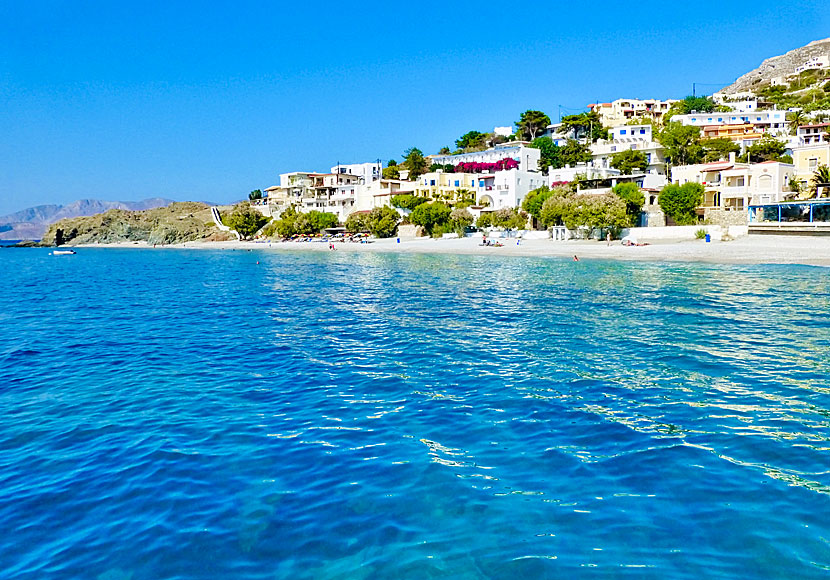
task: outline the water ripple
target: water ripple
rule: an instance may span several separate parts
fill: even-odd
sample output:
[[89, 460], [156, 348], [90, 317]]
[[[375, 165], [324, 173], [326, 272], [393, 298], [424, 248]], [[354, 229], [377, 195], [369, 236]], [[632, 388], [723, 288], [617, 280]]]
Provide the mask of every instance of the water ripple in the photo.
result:
[[34, 249], [0, 256], [8, 273], [0, 320], [0, 398], [6, 419], [0, 428], [0, 563], [3, 578], [92, 578], [103, 580], [166, 578], [496, 578], [534, 577], [671, 578], [824, 578], [830, 568], [830, 530], [824, 516], [830, 509], [830, 336], [826, 332], [830, 301], [822, 268], [582, 262], [549, 259], [380, 254], [83, 250], [71, 260], [56, 260]]

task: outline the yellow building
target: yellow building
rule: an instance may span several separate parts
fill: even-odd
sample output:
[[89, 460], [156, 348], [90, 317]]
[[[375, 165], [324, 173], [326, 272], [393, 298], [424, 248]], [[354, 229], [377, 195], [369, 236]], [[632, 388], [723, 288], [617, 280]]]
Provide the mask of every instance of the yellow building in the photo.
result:
[[744, 123], [742, 124], [728, 124], [704, 126], [701, 132], [701, 139], [714, 139], [723, 138], [741, 142], [754, 139], [760, 139], [764, 133], [751, 123]]
[[475, 201], [475, 175], [466, 173], [445, 173], [440, 171], [423, 174], [419, 177], [415, 185], [415, 196], [428, 198], [438, 201], [443, 201], [453, 203], [461, 200], [461, 193], [467, 192], [468, 201]]
[[794, 180], [801, 182], [803, 188], [809, 188], [811, 179], [814, 173], [819, 166], [824, 165], [830, 166], [830, 143], [821, 143], [819, 144], [807, 145], [793, 148], [793, 162], [795, 169]]

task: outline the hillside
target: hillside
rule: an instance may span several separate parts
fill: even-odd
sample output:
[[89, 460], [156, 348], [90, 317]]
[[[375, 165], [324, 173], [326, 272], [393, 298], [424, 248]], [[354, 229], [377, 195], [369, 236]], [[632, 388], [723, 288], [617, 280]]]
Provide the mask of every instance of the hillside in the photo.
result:
[[731, 94], [744, 91], [756, 91], [765, 86], [769, 86], [774, 79], [790, 77], [796, 75], [796, 68], [801, 66], [810, 59], [818, 57], [830, 57], [830, 38], [814, 41], [803, 47], [798, 48], [781, 55], [769, 58], [763, 61], [759, 67], [741, 76], [731, 85], [725, 88], [721, 92], [727, 94]]
[[0, 216], [0, 239], [41, 239], [50, 225], [62, 219], [93, 215], [113, 209], [118, 209], [130, 211], [139, 211], [167, 206], [174, 201], [162, 198], [151, 198], [135, 202], [107, 201], [92, 199], [78, 200], [66, 205], [42, 205], [29, 208], [4, 216]]
[[231, 239], [227, 233], [219, 231], [213, 223], [208, 205], [196, 202], [180, 202], [159, 208], [141, 211], [130, 211], [115, 209], [95, 215], [63, 219], [51, 225], [43, 236], [42, 241], [43, 245], [55, 245], [57, 231], [61, 230], [64, 244], [71, 245], [95, 243], [108, 243], [138, 241], [145, 241], [151, 244], [170, 244], [201, 240], [220, 240]]

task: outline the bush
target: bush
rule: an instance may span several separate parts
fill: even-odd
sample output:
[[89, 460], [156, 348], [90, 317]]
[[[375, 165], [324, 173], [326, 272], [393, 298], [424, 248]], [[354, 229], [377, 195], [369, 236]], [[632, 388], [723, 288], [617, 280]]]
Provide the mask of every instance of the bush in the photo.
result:
[[451, 211], [449, 222], [453, 230], [458, 233], [459, 237], [463, 237], [466, 228], [473, 224], [474, 219], [471, 213], [467, 209], [461, 208], [456, 208]]
[[429, 202], [427, 198], [418, 197], [411, 194], [399, 194], [392, 196], [391, 201], [392, 206], [404, 209], [413, 210], [420, 205]]
[[397, 211], [393, 208], [384, 206], [375, 208], [367, 215], [366, 224], [370, 232], [375, 236], [379, 238], [384, 238], [391, 237], [395, 233], [400, 217]]
[[362, 233], [370, 231], [368, 221], [368, 214], [364, 213], [354, 212], [348, 216], [344, 225], [348, 233]]
[[625, 202], [626, 206], [626, 212], [629, 216], [630, 226], [635, 225], [642, 211], [645, 200], [644, 195], [636, 183], [620, 183], [612, 188], [612, 192]]
[[678, 225], [692, 225], [698, 220], [694, 210], [703, 202], [704, 187], [700, 183], [690, 182], [682, 185], [672, 184], [666, 185], [661, 191], [658, 197], [658, 204], [667, 217], [671, 217]]
[[449, 220], [451, 212], [450, 208], [441, 202], [434, 202], [430, 203], [423, 203], [417, 206], [409, 216], [412, 223], [423, 227], [427, 234], [431, 235], [435, 227], [447, 223]]
[[223, 222], [229, 227], [234, 230], [244, 239], [251, 237], [263, 226], [270, 220], [252, 207], [249, 202], [241, 202], [235, 206], [231, 214], [227, 218], [223, 218]]
[[702, 228], [701, 228], [695, 231], [695, 238], [698, 239], [704, 239], [706, 235], [706, 230]]

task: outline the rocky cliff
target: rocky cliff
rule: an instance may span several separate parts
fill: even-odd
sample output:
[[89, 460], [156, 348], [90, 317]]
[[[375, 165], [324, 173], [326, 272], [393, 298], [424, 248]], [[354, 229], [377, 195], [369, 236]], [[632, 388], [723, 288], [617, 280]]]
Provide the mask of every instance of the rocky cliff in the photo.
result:
[[151, 198], [136, 202], [108, 201], [89, 199], [78, 200], [66, 205], [42, 205], [29, 208], [4, 216], [0, 217], [0, 239], [41, 239], [50, 225], [62, 219], [93, 215], [113, 209], [119, 209], [133, 211], [138, 211], [167, 206], [174, 201], [162, 198]]
[[795, 74], [796, 68], [802, 65], [813, 57], [830, 56], [830, 38], [814, 41], [805, 46], [790, 51], [783, 55], [768, 58], [756, 69], [739, 77], [733, 84], [725, 88], [721, 92], [729, 94], [744, 91], [756, 89], [764, 85], [768, 85], [773, 78]]
[[61, 236], [63, 244], [72, 245], [95, 243], [108, 243], [140, 241], [161, 245], [203, 240], [221, 240], [230, 239], [227, 233], [219, 231], [213, 223], [208, 205], [195, 202], [180, 202], [165, 207], [142, 211], [129, 211], [117, 209], [90, 216], [63, 219], [51, 225], [43, 236], [42, 241], [43, 245], [55, 245], [57, 236]]

